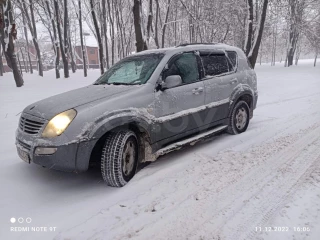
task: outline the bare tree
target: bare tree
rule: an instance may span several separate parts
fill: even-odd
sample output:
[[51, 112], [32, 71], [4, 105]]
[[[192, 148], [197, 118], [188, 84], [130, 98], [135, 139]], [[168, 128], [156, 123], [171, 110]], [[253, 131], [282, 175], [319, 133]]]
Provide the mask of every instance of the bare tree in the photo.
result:
[[160, 16], [158, 15], [160, 15], [160, 11], [159, 0], [155, 0], [156, 2], [156, 12], [155, 27], [155, 34], [154, 39], [155, 37], [155, 43], [157, 48], [160, 48], [158, 36], [158, 24]]
[[290, 24], [289, 39], [289, 43], [287, 57], [287, 65], [289, 66], [293, 65], [293, 61], [298, 41], [300, 34], [300, 28], [301, 26], [305, 2], [304, 0], [298, 1], [300, 0], [289, 0], [289, 6]]
[[101, 5], [102, 3], [102, 10], [103, 28], [102, 26], [104, 38], [105, 44], [105, 51], [106, 65], [107, 70], [110, 67], [109, 62], [109, 58], [108, 45], [107, 28], [107, 13], [106, 4], [106, 0], [102, 0]]
[[165, 42], [165, 35], [168, 22], [170, 10], [170, 6], [171, 0], [168, 0], [167, 4], [167, 8], [166, 13], [164, 25], [162, 27], [162, 48], [164, 48]]
[[3, 62], [2, 57], [2, 44], [0, 44], [0, 76], [3, 76], [4, 72]]
[[55, 54], [55, 72], [57, 80], [59, 77], [60, 79], [60, 70], [59, 72], [60, 65], [59, 67], [60, 59], [60, 50], [59, 43], [57, 35], [56, 23], [55, 22], [51, 12], [51, 8], [48, 0], [45, 0], [45, 2], [48, 14], [50, 19], [51, 19], [51, 23], [53, 31], [53, 42]]
[[81, 0], [78, 0], [78, 4], [79, 12], [78, 16], [80, 32], [80, 36], [81, 50], [83, 66], [84, 73], [84, 77], [87, 77], [87, 65], [84, 46], [83, 40], [83, 36], [82, 21], [82, 9]]
[[17, 35], [15, 22], [14, 21], [12, 11], [13, 13], [11, 0], [7, 0], [5, 1], [1, 1], [0, 4], [1, 7], [0, 12], [0, 17], [2, 24], [0, 25], [1, 37], [1, 43], [8, 66], [12, 69], [15, 81], [17, 87], [19, 87], [23, 86], [24, 82], [22, 76], [18, 67], [17, 60], [14, 47], [14, 39], [15, 39]]
[[248, 10], [248, 14], [247, 29], [245, 45], [244, 50], [247, 56], [248, 56], [252, 46], [253, 30], [253, 10], [253, 0], [247, 0]]
[[[27, 23], [29, 29], [32, 36], [33, 45], [34, 45], [36, 51], [37, 57], [38, 66], [38, 71], [40, 76], [43, 76], [43, 69], [41, 53], [38, 41], [37, 30], [35, 19], [34, 8], [34, 4], [33, 0], [29, 0], [29, 4], [27, 5], [26, 1], [22, 0], [19, 0], [19, 3], [23, 14], [25, 15], [25, 19]], [[29, 12], [29, 7], [30, 9], [30, 15]]]
[[30, 55], [30, 48], [29, 44], [30, 44], [29, 42], [27, 29], [25, 17], [25, 14], [22, 14], [23, 23], [24, 27], [24, 33], [25, 37], [26, 45], [27, 54], [30, 67], [30, 73], [33, 74], [33, 68]]
[[248, 59], [254, 69], [255, 66], [259, 51], [259, 48], [261, 43], [264, 27], [266, 17], [268, 6], [268, 0], [264, 0], [260, 18], [259, 28], [257, 32], [251, 49], [248, 56]]
[[136, 48], [137, 52], [139, 52], [148, 49], [146, 41], [146, 36], [145, 38], [144, 33], [142, 21], [142, 16], [141, 12], [142, 12], [141, 0], [134, 0], [133, 13], [134, 19], [134, 23], [136, 39]]
[[[68, 61], [67, 59], [64, 45], [63, 40], [60, 23], [61, 23], [61, 21], [59, 11], [59, 7], [58, 0], [54, 0], [55, 17], [56, 17], [57, 26], [60, 48], [62, 50], [60, 50], [63, 63], [64, 69], [64, 76], [65, 78], [69, 78], [69, 70]], [[67, 0], [63, 0], [65, 1]], [[65, 6], [66, 8], [66, 5]]]
[[95, 4], [94, 0], [90, 0], [91, 13], [97, 38], [99, 49], [99, 53], [100, 71], [102, 75], [104, 73], [103, 58], [103, 45], [102, 41], [99, 27], [96, 14], [95, 8]]
[[153, 0], [149, 0], [148, 5], [148, 9], [147, 26], [147, 43], [149, 46], [150, 37], [152, 29], [153, 12]]

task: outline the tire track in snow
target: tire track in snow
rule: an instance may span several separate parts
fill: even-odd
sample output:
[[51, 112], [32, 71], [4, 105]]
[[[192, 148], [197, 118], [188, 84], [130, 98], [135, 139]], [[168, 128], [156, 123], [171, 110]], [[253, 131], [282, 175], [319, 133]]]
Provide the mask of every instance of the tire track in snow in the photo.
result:
[[259, 107], [267, 106], [277, 104], [281, 103], [280, 104], [290, 101], [291, 101], [307, 98], [311, 97], [318, 96], [320, 95], [320, 92], [318, 92], [310, 95], [302, 96], [291, 98], [285, 99], [281, 99], [277, 101], [272, 102], [268, 102], [261, 104], [259, 104]]
[[[201, 237], [201, 232], [205, 233], [204, 236], [213, 236], [215, 233], [218, 238], [219, 231], [215, 232], [224, 226], [228, 221], [232, 219], [235, 212], [239, 212], [246, 204], [244, 201], [255, 197], [263, 187], [270, 185], [275, 177], [276, 183], [281, 185], [281, 170], [286, 169], [291, 163], [294, 168], [291, 169], [297, 174], [288, 182], [293, 185], [305, 171], [307, 167], [313, 163], [314, 159], [311, 154], [309, 159], [304, 163], [306, 167], [301, 168], [298, 158], [307, 146], [312, 146], [313, 141], [317, 143], [317, 149], [319, 145], [320, 127], [316, 127], [312, 132], [307, 134], [295, 143], [269, 159], [261, 166], [257, 169], [252, 170], [249, 174], [239, 180], [234, 184], [217, 193], [210, 191], [206, 197], [205, 201], [199, 201], [199, 204], [192, 204], [188, 201], [183, 202], [180, 207], [162, 219], [154, 223], [150, 228], [145, 230], [141, 236], [144, 239], [152, 238], [161, 239], [167, 238], [172, 239], [179, 239], [181, 232], [177, 232], [176, 229], [184, 229], [184, 236], [195, 237]], [[161, 232], [154, 236], [155, 229], [165, 228], [167, 232]], [[184, 228], [186, 222], [188, 222], [189, 229]], [[281, 193], [276, 191], [281, 199]], [[200, 235], [194, 234], [200, 230]], [[238, 200], [242, 198], [242, 203]], [[239, 239], [237, 235], [235, 239]], [[209, 189], [214, 191], [214, 188]], [[208, 234], [210, 232], [213, 234]]]
[[[276, 174], [260, 188], [256, 188], [257, 192], [246, 203], [228, 222], [223, 228], [225, 229], [222, 239], [255, 239], [252, 234], [255, 233], [255, 227], [258, 226], [265, 227], [268, 219], [282, 206], [286, 203], [285, 201], [290, 194], [295, 191], [300, 181], [311, 173], [317, 163], [317, 161], [320, 154], [318, 150], [320, 146], [320, 141], [318, 140], [314, 145], [310, 146], [308, 150], [304, 150], [292, 163], [289, 167], [288, 164], [277, 170]], [[231, 226], [237, 226], [233, 231]], [[304, 159], [310, 159], [307, 161]]]

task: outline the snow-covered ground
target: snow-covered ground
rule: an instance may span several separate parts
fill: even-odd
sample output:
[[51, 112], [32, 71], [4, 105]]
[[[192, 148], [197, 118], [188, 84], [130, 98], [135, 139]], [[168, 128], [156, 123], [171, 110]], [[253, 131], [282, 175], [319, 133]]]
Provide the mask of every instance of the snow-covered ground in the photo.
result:
[[[33, 164], [29, 165], [20, 160], [16, 153], [14, 133], [18, 123], [19, 114], [25, 106], [37, 100], [62, 92], [90, 84], [100, 74], [96, 71], [90, 71], [87, 79], [83, 78], [80, 71], [68, 79], [55, 80], [53, 72], [47, 73], [42, 80], [35, 75], [25, 75], [25, 87], [16, 88], [11, 75], [7, 74], [0, 79], [0, 184], [1, 188], [0, 209], [0, 239], [164, 239], [320, 239], [320, 67], [312, 68], [312, 61], [300, 61], [299, 66], [284, 68], [282, 64], [272, 68], [268, 65], [257, 66], [259, 97], [258, 105], [248, 129], [244, 134], [233, 136], [224, 134], [189, 148], [166, 155], [141, 170], [128, 185], [119, 189], [107, 187], [102, 180], [99, 170], [92, 170], [82, 174], [65, 173], [46, 169]], [[46, 232], [32, 232], [32, 227], [47, 227]], [[30, 217], [31, 223], [17, 222]], [[17, 218], [15, 223], [10, 222], [10, 218]]]

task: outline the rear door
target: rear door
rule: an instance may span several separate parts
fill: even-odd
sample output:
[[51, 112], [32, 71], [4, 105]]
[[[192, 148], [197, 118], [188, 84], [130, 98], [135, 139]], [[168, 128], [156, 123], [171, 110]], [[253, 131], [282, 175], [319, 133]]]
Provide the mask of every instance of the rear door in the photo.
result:
[[215, 122], [227, 118], [229, 110], [229, 105], [230, 99], [229, 99], [234, 88], [237, 85], [238, 81], [234, 74], [234, 68], [230, 60], [225, 54], [222, 50], [220, 53], [207, 51], [203, 51], [205, 52], [200, 52], [200, 56], [203, 64], [205, 75], [204, 79], [205, 91], [205, 104], [209, 106], [208, 109], [207, 115], [211, 120], [211, 122]]
[[180, 75], [183, 81], [182, 85], [162, 91], [156, 92], [155, 103], [156, 116], [158, 119], [157, 130], [158, 134], [156, 136], [157, 141], [163, 140], [165, 143], [188, 135], [197, 130], [202, 125], [197, 120], [199, 116], [198, 115], [199, 108], [203, 106], [205, 101], [204, 84], [201, 80], [201, 75], [200, 60], [194, 52], [186, 52], [173, 57], [169, 62], [167, 68], [163, 70], [162, 77], [163, 81], [167, 77], [173, 75]]

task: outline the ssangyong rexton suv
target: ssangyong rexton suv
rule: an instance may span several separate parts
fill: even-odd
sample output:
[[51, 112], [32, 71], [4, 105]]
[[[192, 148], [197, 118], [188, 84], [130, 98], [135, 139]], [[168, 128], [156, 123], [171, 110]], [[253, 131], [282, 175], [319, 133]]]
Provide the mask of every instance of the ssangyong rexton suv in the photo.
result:
[[103, 178], [108, 185], [116, 187], [124, 186], [135, 174], [139, 163], [153, 161], [159, 156], [223, 131], [236, 134], [246, 131], [256, 105], [258, 96], [256, 74], [250, 66], [244, 53], [240, 49], [222, 44], [190, 44], [171, 48], [145, 51], [126, 57], [113, 66], [92, 85], [54, 96], [29, 105], [22, 113], [16, 135], [16, 143], [19, 156], [28, 163], [32, 162], [48, 168], [73, 172], [82, 172], [87, 170], [89, 165], [99, 164]]

